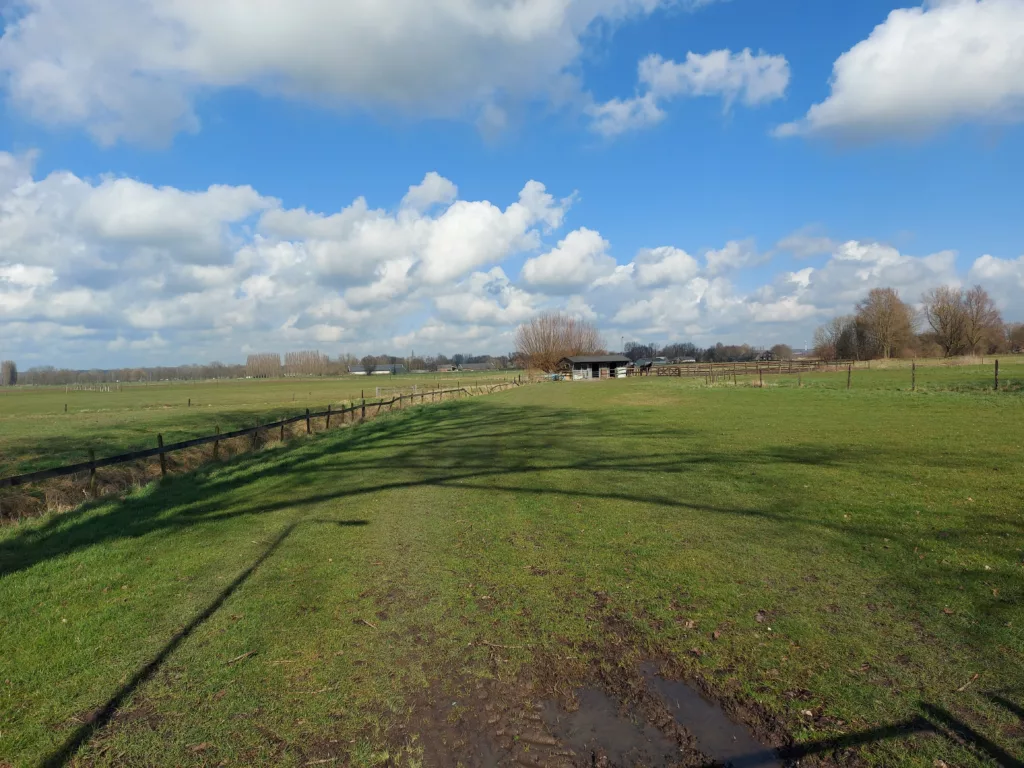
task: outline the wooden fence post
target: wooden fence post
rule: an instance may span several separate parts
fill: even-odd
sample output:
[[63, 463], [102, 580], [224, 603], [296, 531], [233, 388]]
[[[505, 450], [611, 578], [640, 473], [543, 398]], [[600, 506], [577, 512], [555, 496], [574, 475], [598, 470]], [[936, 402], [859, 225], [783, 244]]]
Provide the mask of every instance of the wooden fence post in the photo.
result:
[[64, 405], [64, 413], [67, 413], [68, 411], [68, 407], [66, 403]]
[[284, 423], [281, 423], [280, 428], [280, 436], [279, 440], [283, 443], [285, 440], [285, 427]]
[[188, 402], [188, 407], [191, 407], [191, 400], [189, 397]]
[[331, 413], [331, 406], [329, 403], [327, 407], [326, 424], [326, 429], [328, 430], [330, 429]]
[[[219, 459], [219, 440], [215, 440], [213, 444], [213, 460], [216, 461]], [[219, 425], [215, 425], [215, 434], [218, 435], [220, 434], [220, 430]]]
[[798, 371], [798, 388], [802, 388], [802, 373]]
[[259, 430], [259, 423], [257, 420], [254, 430], [252, 434], [251, 446], [251, 450], [255, 451], [257, 447], [258, 442]]
[[916, 359], [912, 363], [912, 391], [916, 391]]
[[847, 390], [851, 389], [852, 377], [852, 364], [848, 364], [848, 373], [847, 386]]
[[91, 497], [95, 498], [96, 494], [96, 478], [95, 455], [95, 450], [90, 448], [89, 451], [90, 470], [89, 489], [89, 493]]
[[166, 457], [163, 451], [164, 441], [161, 433], [157, 435], [158, 442], [158, 447], [161, 449], [159, 455], [160, 458], [161, 472], [162, 477], [166, 475]]
[[310, 411], [308, 407], [305, 412], [306, 422], [307, 434], [311, 434], [312, 431], [310, 415]]
[[995, 361], [995, 375], [994, 390], [998, 392], [999, 386], [999, 361], [997, 358]]
[[763, 388], [763, 376], [762, 371], [758, 365], [759, 384], [759, 388]]
[[365, 399], [362, 400], [361, 411], [361, 421], [365, 421], [366, 419], [366, 403]]

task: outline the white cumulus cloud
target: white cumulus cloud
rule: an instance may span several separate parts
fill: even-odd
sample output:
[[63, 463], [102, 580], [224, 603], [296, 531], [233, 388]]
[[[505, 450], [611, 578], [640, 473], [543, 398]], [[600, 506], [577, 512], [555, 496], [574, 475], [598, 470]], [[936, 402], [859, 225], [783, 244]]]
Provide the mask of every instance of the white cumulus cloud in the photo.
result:
[[756, 106], [784, 97], [790, 78], [790, 68], [785, 56], [753, 53], [749, 48], [737, 53], [727, 50], [719, 50], [704, 54], [688, 53], [684, 62], [677, 62], [652, 54], [639, 62], [638, 79], [643, 92], [629, 99], [616, 99], [591, 105], [589, 109], [595, 131], [609, 137], [660, 122], [666, 115], [660, 104], [676, 97], [721, 96], [727, 110], [737, 100], [747, 106]]
[[570, 233], [551, 250], [526, 262], [522, 270], [522, 278], [529, 285], [540, 289], [568, 293], [589, 285], [595, 281], [611, 275], [616, 267], [616, 262], [607, 252], [610, 244], [597, 232], [584, 227]]
[[919, 7], [895, 10], [864, 40], [842, 55], [834, 64], [829, 98], [812, 106], [803, 119], [777, 127], [775, 134], [782, 137], [800, 134], [828, 134], [855, 140], [892, 136], [924, 136], [950, 124], [967, 121], [995, 122], [1024, 120], [1024, 0], [932, 0]]
[[328, 105], [393, 110], [415, 116], [477, 118], [484, 128], [500, 127], [505, 120], [502, 102], [547, 96], [559, 89], [583, 50], [584, 40], [594, 25], [647, 14], [672, 0], [526, 0], [519, 2], [484, 0], [273, 0], [242, 3], [236, 0], [11, 0], [7, 13], [9, 20], [0, 43], [0, 65], [12, 101], [37, 120], [53, 125], [82, 124], [103, 144], [124, 140], [163, 142], [179, 131], [197, 131], [196, 96], [217, 89], [240, 88]]

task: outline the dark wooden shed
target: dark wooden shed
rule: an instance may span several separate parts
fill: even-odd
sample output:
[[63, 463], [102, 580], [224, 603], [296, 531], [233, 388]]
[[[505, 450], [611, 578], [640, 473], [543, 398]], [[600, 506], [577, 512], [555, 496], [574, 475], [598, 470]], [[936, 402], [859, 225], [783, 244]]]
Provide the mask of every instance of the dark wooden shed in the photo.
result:
[[631, 362], [625, 355], [585, 355], [566, 357], [560, 363], [560, 369], [571, 374], [574, 381], [625, 377], [625, 372]]

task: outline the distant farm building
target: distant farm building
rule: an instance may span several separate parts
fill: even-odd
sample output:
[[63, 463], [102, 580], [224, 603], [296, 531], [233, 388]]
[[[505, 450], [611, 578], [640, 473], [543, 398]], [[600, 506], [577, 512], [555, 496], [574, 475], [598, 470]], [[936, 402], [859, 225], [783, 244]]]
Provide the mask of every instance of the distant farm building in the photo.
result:
[[[382, 364], [374, 367], [370, 372], [370, 375], [398, 375], [406, 373], [406, 367], [402, 364]], [[368, 375], [365, 367], [361, 365], [351, 365], [348, 372], [353, 375]]]
[[492, 362], [485, 362], [481, 363], [464, 363], [459, 366], [459, 370], [470, 372], [496, 370], [496, 365]]
[[560, 369], [571, 374], [573, 381], [583, 380], [617, 378], [624, 378], [627, 374], [628, 367], [631, 363], [630, 359], [623, 355], [592, 355], [590, 356], [575, 356], [563, 358], [559, 365]]

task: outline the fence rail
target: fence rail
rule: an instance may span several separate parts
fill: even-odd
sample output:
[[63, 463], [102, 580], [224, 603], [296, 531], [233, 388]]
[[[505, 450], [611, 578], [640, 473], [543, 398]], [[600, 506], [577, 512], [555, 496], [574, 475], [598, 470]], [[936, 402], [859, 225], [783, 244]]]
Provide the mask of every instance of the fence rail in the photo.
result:
[[637, 368], [636, 374], [645, 375], [703, 378], [709, 376], [755, 374], [774, 375], [826, 370], [836, 370], [869, 366], [871, 362], [853, 361], [789, 360], [791, 361], [764, 361], [709, 363], [696, 363], [654, 366], [644, 372]]
[[[4, 478], [0, 478], [0, 488], [14, 487], [50, 479], [86, 472], [94, 475], [97, 469], [158, 456], [162, 459], [164, 455], [186, 449], [246, 436], [258, 436], [259, 433], [305, 421], [307, 425], [307, 434], [312, 432], [312, 419], [327, 418], [329, 428], [330, 418], [359, 413], [360, 422], [366, 420], [366, 409], [376, 407], [375, 416], [383, 409], [393, 410], [396, 402], [401, 409], [404, 403], [426, 403], [429, 396], [433, 402], [437, 397], [453, 394], [464, 394], [468, 396], [474, 394], [462, 386], [454, 389], [425, 391], [411, 394], [401, 394], [388, 400], [361, 402], [340, 410], [332, 410], [329, 405], [326, 411], [312, 412], [308, 409], [299, 415], [226, 433], [220, 433], [164, 445], [162, 435], [157, 435], [158, 447], [141, 450], [64, 466]], [[517, 381], [479, 387], [489, 393], [512, 386], [520, 386]]]

